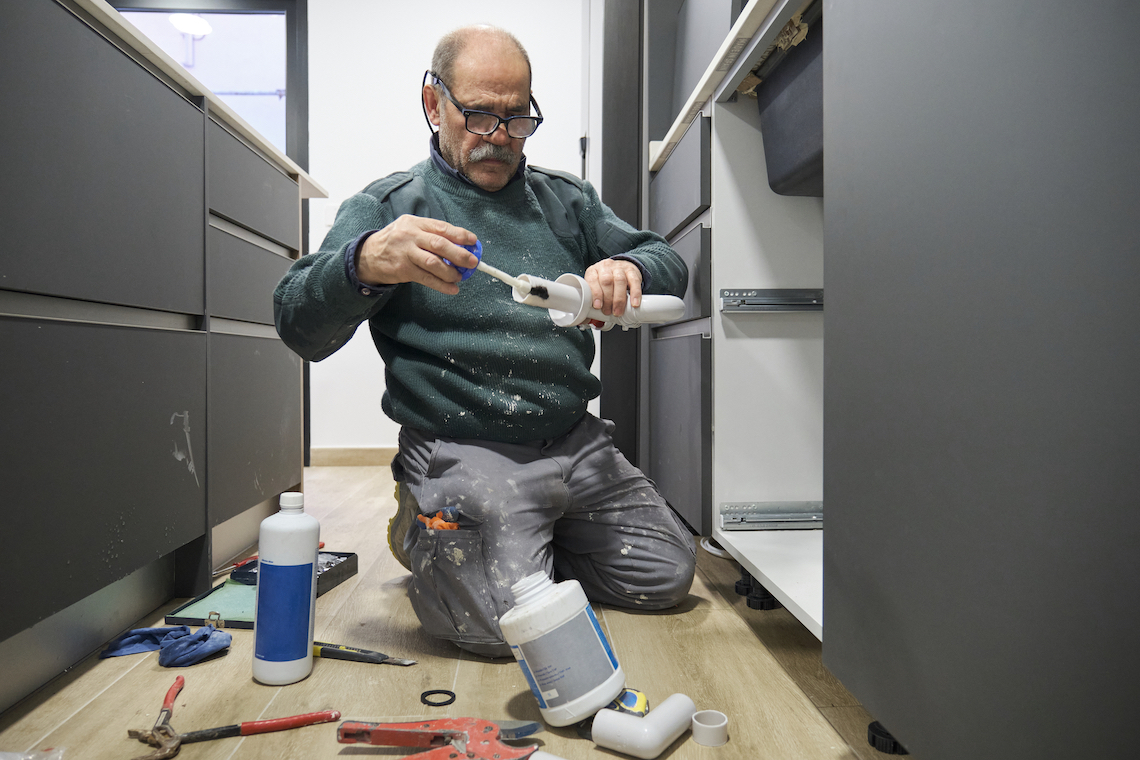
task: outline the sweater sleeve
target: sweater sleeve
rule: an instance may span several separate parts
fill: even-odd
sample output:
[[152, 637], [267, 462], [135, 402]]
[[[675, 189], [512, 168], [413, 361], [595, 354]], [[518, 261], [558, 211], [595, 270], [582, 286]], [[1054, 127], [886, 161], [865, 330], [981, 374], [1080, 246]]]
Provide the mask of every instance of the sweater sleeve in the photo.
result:
[[357, 193], [342, 204], [333, 225], [318, 251], [302, 257], [293, 264], [277, 286], [274, 293], [274, 312], [277, 331], [284, 343], [305, 360], [319, 361], [334, 353], [350, 339], [360, 324], [376, 313], [390, 297], [396, 287], [357, 288], [350, 279], [345, 264], [346, 253], [364, 233], [384, 227], [391, 222], [385, 206], [370, 193]]
[[586, 201], [579, 223], [595, 261], [607, 258], [618, 258], [631, 261], [641, 269], [643, 276], [643, 292], [674, 295], [683, 298], [688, 282], [688, 271], [685, 263], [660, 235], [647, 230], [637, 230], [622, 220], [602, 202], [591, 184], [587, 182], [581, 187]]

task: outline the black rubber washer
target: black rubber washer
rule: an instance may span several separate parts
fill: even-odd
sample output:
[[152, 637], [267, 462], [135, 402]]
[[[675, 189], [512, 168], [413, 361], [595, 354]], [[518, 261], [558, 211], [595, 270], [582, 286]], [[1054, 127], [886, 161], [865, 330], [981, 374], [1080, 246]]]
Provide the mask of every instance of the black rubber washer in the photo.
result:
[[[455, 702], [456, 698], [456, 694], [448, 690], [439, 689], [437, 690], [429, 690], [424, 692], [420, 695], [420, 699], [423, 704], [431, 706], [446, 706]], [[442, 696], [447, 698], [443, 701], [434, 701], [428, 698], [435, 696]]]

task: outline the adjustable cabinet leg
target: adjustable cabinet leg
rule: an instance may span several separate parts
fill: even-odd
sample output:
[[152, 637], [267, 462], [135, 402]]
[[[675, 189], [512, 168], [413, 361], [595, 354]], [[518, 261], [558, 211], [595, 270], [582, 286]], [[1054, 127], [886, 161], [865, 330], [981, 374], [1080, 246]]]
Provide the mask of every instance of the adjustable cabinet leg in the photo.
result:
[[868, 725], [868, 744], [880, 752], [887, 754], [900, 755], [907, 755], [910, 753], [877, 721]]
[[735, 590], [738, 595], [747, 595], [751, 590], [753, 582], [753, 578], [745, 568], [741, 567], [741, 579], [735, 583]]
[[747, 604], [749, 608], [761, 610], [769, 610], [778, 608], [782, 606], [778, 600], [750, 575], [748, 571], [741, 567], [741, 579], [735, 583], [736, 594], [747, 596]]
[[749, 608], [760, 610], [770, 610], [778, 608], [782, 606], [778, 600], [760, 584], [753, 580], [752, 587], [747, 596], [747, 604]]

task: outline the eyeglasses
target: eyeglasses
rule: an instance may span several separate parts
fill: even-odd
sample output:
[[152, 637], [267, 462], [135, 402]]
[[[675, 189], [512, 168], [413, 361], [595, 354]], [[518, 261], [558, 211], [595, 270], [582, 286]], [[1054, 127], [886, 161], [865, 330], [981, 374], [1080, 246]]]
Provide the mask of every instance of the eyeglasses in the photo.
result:
[[530, 96], [529, 102], [537, 112], [537, 116], [520, 115], [503, 118], [494, 113], [466, 108], [456, 100], [445, 83], [430, 70], [425, 76], [431, 76], [433, 85], [439, 85], [445, 95], [465, 117], [465, 126], [467, 131], [479, 135], [489, 135], [495, 132], [501, 124], [505, 125], [508, 136], [515, 138], [525, 138], [531, 136], [543, 121], [541, 111], [533, 96]]

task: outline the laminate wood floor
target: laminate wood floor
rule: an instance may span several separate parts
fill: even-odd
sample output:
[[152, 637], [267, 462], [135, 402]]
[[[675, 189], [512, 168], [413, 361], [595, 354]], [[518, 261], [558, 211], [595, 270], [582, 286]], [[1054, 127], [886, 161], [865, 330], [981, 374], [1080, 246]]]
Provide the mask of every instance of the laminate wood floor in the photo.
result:
[[[175, 706], [171, 725], [185, 731], [328, 709], [340, 710], [344, 719], [400, 721], [465, 716], [495, 719], [540, 720], [537, 706], [515, 661], [482, 659], [423, 636], [406, 595], [407, 574], [387, 549], [386, 526], [396, 508], [388, 467], [312, 467], [305, 470], [306, 509], [320, 520], [327, 550], [358, 553], [359, 574], [319, 598], [316, 638], [375, 650], [419, 661], [415, 666], [401, 667], [316, 659], [311, 677], [287, 687], [262, 686], [251, 679], [253, 631], [234, 630], [229, 655], [187, 668], [162, 668], [155, 652], [100, 660], [94, 654], [0, 716], [0, 751], [17, 752], [62, 746], [65, 760], [137, 757], [150, 749], [126, 736], [129, 728], [150, 729], [176, 674], [187, 680]], [[651, 707], [678, 691], [690, 696], [699, 709], [716, 709], [729, 715], [729, 743], [717, 749], [698, 746], [686, 733], [660, 756], [672, 760], [866, 760], [889, 757], [869, 748], [864, 737], [870, 716], [821, 663], [821, 644], [785, 610], [753, 611], [734, 592], [739, 566], [699, 548], [698, 574], [686, 603], [660, 613], [635, 613], [608, 607], [594, 607], [632, 687], [647, 693]], [[266, 760], [352, 756], [404, 757], [414, 750], [337, 744], [336, 722], [289, 731], [186, 745], [179, 754], [188, 760]], [[573, 728], [548, 728], [528, 740], [564, 760], [623, 757], [578, 737]], [[418, 696], [427, 689], [452, 689], [457, 700], [448, 707], [425, 707]], [[131, 627], [162, 626], [164, 614], [186, 600], [173, 600]]]

